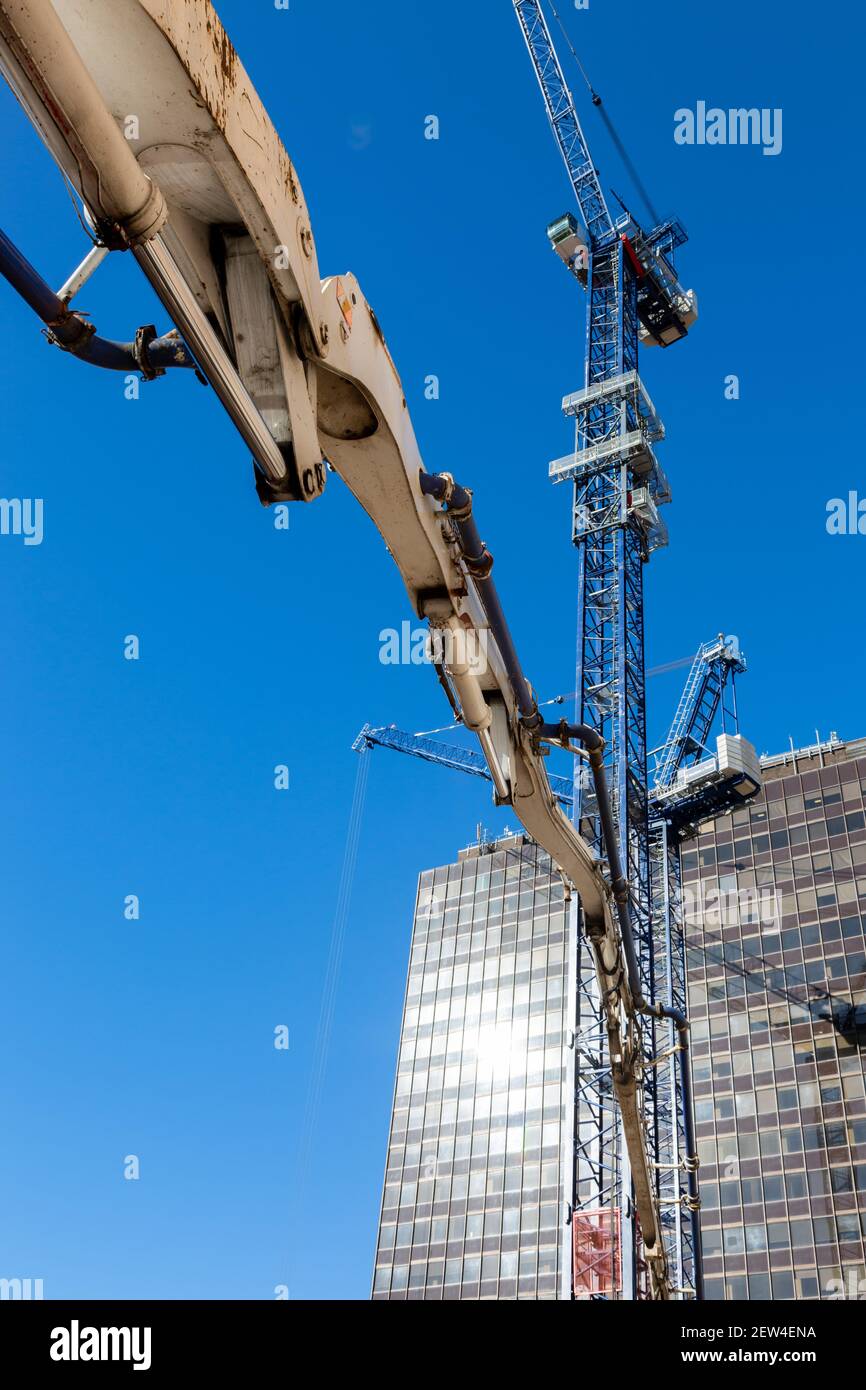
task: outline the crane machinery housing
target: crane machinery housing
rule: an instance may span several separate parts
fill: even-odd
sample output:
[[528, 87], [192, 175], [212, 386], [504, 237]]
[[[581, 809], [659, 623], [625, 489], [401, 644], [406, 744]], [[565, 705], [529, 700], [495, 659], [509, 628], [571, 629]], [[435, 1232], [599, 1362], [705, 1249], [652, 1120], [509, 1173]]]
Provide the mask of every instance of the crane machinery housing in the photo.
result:
[[[677, 1001], [656, 998], [645, 728], [642, 567], [663, 536], [657, 513], [669, 493], [651, 448], [661, 429], [637, 375], [638, 343], [665, 347], [686, 334], [696, 308], [673, 274], [673, 255], [686, 236], [676, 220], [644, 233], [631, 216], [612, 221], [538, 4], [515, 3], [583, 216], [589, 306], [586, 392], [570, 404], [579, 437], [574, 457], [556, 476], [575, 485], [574, 535], [579, 547], [580, 699], [576, 723], [547, 724], [525, 675], [491, 575], [492, 557], [479, 536], [471, 492], [447, 473], [424, 470], [402, 387], [378, 322], [354, 274], [320, 276], [315, 239], [300, 179], [209, 0], [0, 0], [0, 67], [82, 206], [92, 245], [60, 290], [54, 291], [6, 236], [0, 236], [0, 272], [42, 321], [51, 344], [90, 365], [154, 378], [171, 369], [193, 369], [209, 383], [253, 455], [260, 500], [314, 503], [325, 491], [329, 467], [342, 478], [386, 541], [416, 613], [440, 633], [485, 635], [486, 663], [454, 655], [438, 672], [465, 725], [477, 735], [500, 804], [508, 804], [580, 895], [585, 1017], [580, 1018], [607, 1054], [619, 1122], [574, 1134], [580, 1158], [574, 1203], [596, 1182], [596, 1205], [622, 1201], [634, 1215], [623, 1251], [625, 1290], [663, 1300], [681, 1293], [664, 1242], [659, 1167], [656, 1032], [670, 1028], [678, 1040], [678, 1105], [671, 1102], [693, 1220], [698, 1202], [689, 1096], [688, 1026]], [[107, 255], [131, 253], [174, 324], [165, 335], [146, 324], [125, 342], [106, 339], [71, 304]], [[548, 782], [545, 755], [551, 743], [566, 747], [590, 768], [590, 782], [576, 778], [574, 818], [566, 817]], [[591, 1081], [577, 1075], [575, 1116], [582, 1116]], [[568, 260], [580, 277], [579, 226]], [[138, 129], [124, 127], [130, 110], [138, 114]]]

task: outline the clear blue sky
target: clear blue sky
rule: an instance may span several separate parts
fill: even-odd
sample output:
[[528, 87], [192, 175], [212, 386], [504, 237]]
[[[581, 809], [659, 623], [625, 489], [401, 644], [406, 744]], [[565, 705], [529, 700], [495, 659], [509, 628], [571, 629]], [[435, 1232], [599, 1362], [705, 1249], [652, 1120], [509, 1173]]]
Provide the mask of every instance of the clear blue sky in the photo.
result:
[[[339, 483], [279, 535], [253, 493], [248, 455], [210, 393], [185, 376], [144, 387], [137, 403], [124, 400], [121, 378], [97, 373], [47, 348], [30, 313], [2, 285], [2, 495], [45, 498], [45, 541], [39, 548], [1, 537], [4, 752], [0, 769], [3, 844], [0, 1015], [6, 1042], [0, 1088], [0, 1277], [43, 1277], [46, 1297], [267, 1297], [283, 1282], [295, 1298], [367, 1297], [416, 876], [471, 841], [477, 821], [503, 826], [482, 784], [380, 752], [373, 760], [326, 1073], [306, 1181], [297, 1163], [356, 766], [349, 745], [365, 720], [425, 730], [449, 721], [431, 672], [380, 665], [378, 633], [412, 615], [379, 537]], [[743, 729], [762, 750], [864, 731], [862, 598], [866, 537], [828, 537], [826, 501], [866, 487], [858, 427], [860, 290], [862, 16], [837, 2], [806, 12], [776, 0], [708, 7], [672, 0], [661, 17], [636, 0], [597, 0], [578, 14], [562, 0], [572, 35], [661, 211], [679, 213], [692, 234], [679, 268], [700, 295], [701, 322], [685, 345], [643, 356], [643, 375], [669, 430], [662, 457], [674, 490], [670, 546], [649, 568], [647, 627], [650, 665], [683, 657], [721, 629], [740, 635], [751, 663], [741, 687]], [[569, 494], [547, 483], [547, 463], [571, 444], [559, 400], [582, 383], [584, 299], [545, 243], [545, 225], [571, 202], [508, 0], [463, 6], [292, 0], [288, 14], [261, 0], [225, 0], [219, 10], [303, 178], [324, 273], [355, 270], [381, 318], [405, 385], [427, 466], [451, 469], [473, 487], [526, 668], [543, 695], [573, 690], [576, 556], [570, 545]], [[0, 92], [0, 221], [47, 277], [59, 284], [87, 248], [58, 175], [7, 91]], [[784, 109], [784, 152], [675, 145], [674, 110], [697, 103]], [[79, 300], [108, 337], [166, 318], [128, 258], [114, 257]], [[606, 184], [632, 192], [591, 108], [585, 123]], [[651, 738], [661, 737], [685, 673], [651, 682]], [[141, 662], [122, 660], [125, 634], [141, 635]], [[275, 764], [291, 767], [291, 792], [273, 790]], [[124, 921], [123, 899], [140, 894], [141, 922]], [[141, 1180], [123, 1180], [124, 1155], [140, 1156]], [[441, 376], [441, 400], [424, 401], [427, 374]], [[271, 1045], [277, 1024], [292, 1031], [287, 1055]], [[429, 113], [441, 117], [440, 142], [422, 138]], [[741, 400], [724, 400], [724, 377], [740, 376]]]

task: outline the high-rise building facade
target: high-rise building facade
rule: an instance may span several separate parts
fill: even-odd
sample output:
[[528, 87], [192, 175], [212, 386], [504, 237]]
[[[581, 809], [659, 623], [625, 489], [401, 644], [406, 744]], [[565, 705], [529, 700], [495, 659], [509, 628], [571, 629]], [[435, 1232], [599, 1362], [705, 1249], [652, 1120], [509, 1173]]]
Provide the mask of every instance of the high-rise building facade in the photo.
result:
[[704, 1266], [707, 1298], [769, 1300], [866, 1297], [866, 1097], [864, 1093], [864, 1050], [866, 1046], [866, 740], [844, 745], [833, 739], [830, 745], [763, 761], [764, 792], [751, 806], [705, 825], [697, 838], [683, 847], [683, 880], [691, 921], [687, 931], [689, 1007], [701, 1175]]
[[[767, 1300], [866, 1297], [866, 1095], [863, 1084], [866, 1043], [866, 740], [847, 744], [831, 744], [762, 761], [765, 791], [750, 806], [707, 823], [682, 851], [692, 1057], [701, 1176], [704, 1268], [707, 1298]], [[574, 1139], [573, 1086], [567, 1035], [574, 1008], [568, 989], [567, 902], [549, 857], [522, 834], [463, 851], [455, 863], [420, 875], [373, 1287], [373, 1299], [550, 1299], [568, 1296], [570, 1257], [563, 1172]]]
[[373, 1299], [555, 1299], [560, 1285], [563, 1238], [561, 1168], [564, 1124], [573, 1122], [567, 1100], [565, 1030], [566, 912], [563, 884], [546, 854], [521, 834], [462, 852], [457, 863], [423, 873], [419, 881], [373, 1288]]

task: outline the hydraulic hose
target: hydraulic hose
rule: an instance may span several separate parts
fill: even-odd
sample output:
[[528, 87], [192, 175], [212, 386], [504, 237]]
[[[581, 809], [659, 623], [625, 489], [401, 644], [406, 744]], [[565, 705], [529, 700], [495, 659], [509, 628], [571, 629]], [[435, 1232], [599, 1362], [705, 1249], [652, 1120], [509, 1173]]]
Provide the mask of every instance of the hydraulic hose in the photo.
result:
[[494, 561], [481, 537], [472, 513], [473, 498], [471, 491], [459, 486], [449, 474], [434, 475], [422, 471], [420, 475], [421, 492], [447, 505], [447, 514], [454, 525], [460, 541], [464, 562], [475, 583], [487, 620], [503, 659], [523, 723], [529, 730], [541, 724], [541, 718], [533, 692], [525, 677], [495, 585], [491, 578]]
[[45, 325], [51, 342], [89, 364], [110, 370], [125, 372], [141, 371], [145, 377], [155, 376], [170, 368], [195, 368], [196, 364], [183, 341], [175, 332], [159, 338], [152, 328], [140, 329], [133, 342], [117, 342], [97, 336], [93, 325], [70, 309], [54, 292], [6, 235], [0, 229], [0, 272]]

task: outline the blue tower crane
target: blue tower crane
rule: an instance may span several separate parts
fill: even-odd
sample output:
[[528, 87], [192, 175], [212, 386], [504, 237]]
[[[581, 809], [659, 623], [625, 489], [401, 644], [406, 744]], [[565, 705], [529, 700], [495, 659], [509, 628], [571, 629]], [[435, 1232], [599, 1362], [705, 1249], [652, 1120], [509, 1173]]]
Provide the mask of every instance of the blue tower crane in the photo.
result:
[[[746, 803], [759, 789], [748, 766], [727, 767], [710, 751], [709, 738], [720, 710], [723, 732], [730, 733], [738, 748], [751, 748], [739, 737], [734, 678], [748, 669], [736, 637], [721, 637], [702, 645], [694, 659], [667, 739], [655, 752], [657, 767], [666, 767], [664, 779], [656, 775], [648, 806], [652, 822], [663, 820], [674, 829], [677, 846], [703, 821]], [[491, 782], [491, 772], [483, 755], [473, 747], [447, 743], [429, 734], [404, 732], [395, 725], [376, 727], [365, 725], [351, 746], [355, 752], [381, 747]], [[574, 806], [574, 779], [548, 772], [548, 781], [559, 803], [570, 811]], [[679, 784], [675, 778], [682, 768], [691, 766], [703, 774]], [[724, 696], [730, 682], [733, 706], [727, 710]]]
[[730, 681], [733, 722], [737, 722], [735, 677], [746, 671], [746, 662], [741, 653], [737, 638], [720, 636], [714, 641], [703, 644], [696, 655], [667, 739], [656, 753], [654, 781], [657, 789], [669, 788], [680, 768], [696, 761], [707, 751], [706, 741], [720, 707], [723, 715], [723, 728], [727, 731], [726, 709], [723, 696]]
[[[626, 208], [615, 222], [609, 210], [540, 0], [512, 0], [582, 221], [569, 212], [547, 229], [554, 248], [588, 293], [584, 387], [564, 400], [564, 411], [576, 424], [575, 452], [549, 466], [553, 481], [573, 483], [573, 540], [578, 550], [578, 603], [577, 720], [595, 727], [605, 739], [608, 781], [613, 793], [621, 856], [630, 886], [642, 977], [647, 997], [654, 997], [657, 972], [670, 946], [669, 922], [655, 920], [647, 761], [643, 575], [650, 554], [667, 541], [659, 509], [671, 497], [653, 448], [665, 431], [638, 373], [639, 345], [666, 347], [685, 336], [697, 313], [693, 294], [682, 291], [672, 259], [687, 237], [679, 221], [669, 220], [646, 233]], [[640, 1297], [630, 1173], [616, 1115], [607, 1104], [598, 1068], [586, 1066], [575, 1048], [575, 1117], [572, 1210], [619, 1212], [622, 1225], [622, 1297]], [[605, 1053], [597, 989], [575, 906], [570, 929], [577, 950], [575, 1031], [595, 1057]], [[676, 1131], [676, 1094], [662, 1095], [668, 1081], [661, 1068], [647, 1068], [644, 1109], [648, 1133], [660, 1167], [667, 1158], [659, 1130]], [[590, 788], [575, 779], [573, 817], [602, 854], [601, 830]], [[675, 1255], [685, 1288], [694, 1273], [694, 1250]], [[581, 1296], [582, 1289], [563, 1286], [563, 1297]]]
[[[486, 759], [475, 749], [446, 744], [423, 734], [411, 734], [392, 726], [376, 728], [366, 724], [353, 744], [353, 751], [359, 752], [376, 747], [386, 748], [412, 756], [435, 765], [466, 773], [491, 782], [492, 778]], [[571, 778], [548, 775], [551, 788], [562, 805], [570, 809], [573, 805], [573, 783]]]

